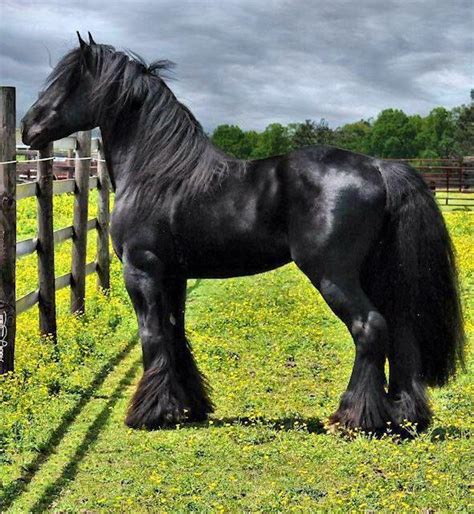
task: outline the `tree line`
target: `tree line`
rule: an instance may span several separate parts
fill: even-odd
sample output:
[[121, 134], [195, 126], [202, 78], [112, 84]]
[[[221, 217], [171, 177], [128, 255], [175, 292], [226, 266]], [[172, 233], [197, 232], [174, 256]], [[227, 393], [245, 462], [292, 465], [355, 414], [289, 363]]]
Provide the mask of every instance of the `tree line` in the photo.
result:
[[283, 154], [291, 150], [314, 144], [331, 145], [382, 158], [457, 158], [468, 155], [474, 155], [474, 102], [469, 105], [464, 105], [448, 110], [443, 107], [434, 108], [426, 117], [405, 114], [402, 110], [389, 108], [382, 111], [376, 118], [349, 123], [334, 129], [330, 128], [326, 120], [315, 121], [308, 119], [301, 123], [292, 123], [285, 126], [278, 123], [271, 123], [262, 132], [242, 130], [238, 125], [218, 125], [210, 137], [214, 144], [229, 154], [242, 159], [264, 158], [273, 155]]

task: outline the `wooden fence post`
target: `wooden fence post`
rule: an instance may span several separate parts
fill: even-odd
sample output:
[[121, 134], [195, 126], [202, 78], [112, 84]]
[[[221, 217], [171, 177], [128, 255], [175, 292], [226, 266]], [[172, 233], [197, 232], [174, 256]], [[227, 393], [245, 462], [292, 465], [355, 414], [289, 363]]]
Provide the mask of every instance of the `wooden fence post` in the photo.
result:
[[[53, 217], [53, 160], [38, 161], [37, 178], [38, 220], [38, 243], [37, 247], [38, 261], [39, 291], [39, 321], [40, 331], [43, 335], [51, 334], [56, 341], [56, 331], [57, 333], [56, 318], [54, 250]], [[45, 148], [39, 151], [39, 159], [53, 157], [53, 142]]]
[[97, 166], [99, 194], [98, 201], [98, 215], [97, 256], [98, 270], [97, 268], [99, 286], [106, 291], [110, 289], [110, 265], [109, 242], [110, 201], [109, 196], [110, 191], [107, 168], [104, 158], [101, 141], [99, 139], [98, 146], [98, 157]]
[[87, 239], [88, 203], [89, 181], [91, 160], [86, 158], [91, 156], [91, 131], [82, 131], [77, 133], [77, 143], [75, 173], [75, 184], [74, 203], [73, 240], [71, 282], [71, 313], [83, 313], [85, 306], [85, 291]]
[[16, 137], [15, 133], [16, 127], [16, 111], [15, 88], [1, 86], [0, 91], [0, 162], [10, 162], [6, 164], [0, 164], [0, 374], [14, 370], [14, 350], [16, 326], [15, 268], [16, 258], [16, 162]]
[[[68, 149], [67, 152], [67, 162], [66, 160], [67, 165], [71, 167], [74, 166], [74, 150], [70, 149]], [[73, 174], [70, 170], [68, 167], [67, 174], [68, 179], [69, 179], [73, 178]]]

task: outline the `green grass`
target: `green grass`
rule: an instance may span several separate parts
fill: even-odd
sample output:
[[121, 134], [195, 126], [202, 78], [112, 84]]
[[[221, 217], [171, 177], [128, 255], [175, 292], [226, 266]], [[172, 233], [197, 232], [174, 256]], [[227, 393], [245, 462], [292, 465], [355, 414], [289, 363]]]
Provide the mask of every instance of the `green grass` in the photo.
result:
[[[389, 438], [373, 440], [361, 435], [352, 440], [327, 434], [322, 427], [345, 388], [352, 365], [353, 345], [346, 331], [302, 274], [292, 265], [264, 275], [229, 280], [201, 281], [195, 285], [188, 299], [187, 329], [199, 364], [211, 382], [216, 411], [208, 423], [152, 432], [128, 430], [123, 423], [125, 409], [141, 373], [139, 345], [128, 344], [135, 331], [131, 313], [117, 266], [113, 264], [114, 306], [100, 302], [91, 309], [84, 331], [99, 335], [93, 354], [85, 353], [82, 364], [69, 346], [79, 337], [81, 320], [77, 320], [63, 348], [64, 355], [74, 354], [67, 376], [56, 369], [57, 389], [45, 396], [30, 391], [44, 382], [27, 382], [22, 393], [42, 399], [43, 416], [35, 405], [29, 405], [30, 426], [21, 425], [10, 427], [0, 477], [4, 486], [4, 500], [13, 512], [43, 511], [68, 512], [140, 512], [333, 511], [338, 510], [411, 512], [426, 509], [447, 512], [472, 512], [469, 493], [472, 445], [472, 351], [468, 355], [468, 371], [444, 389], [432, 391], [435, 418], [432, 428], [414, 441], [397, 442]], [[474, 282], [474, 266], [472, 256], [472, 214], [447, 212], [446, 217], [458, 251], [469, 335], [473, 334], [472, 286]], [[100, 331], [100, 327], [115, 315], [118, 319], [116, 328]], [[9, 416], [26, 406], [6, 400]], [[20, 369], [30, 370], [32, 380], [31, 362], [24, 358]], [[48, 378], [46, 358], [39, 370]], [[72, 413], [60, 424], [62, 414]], [[91, 303], [95, 292], [90, 284]], [[80, 370], [90, 366], [93, 372]], [[56, 437], [50, 435], [59, 426]]]
[[456, 211], [469, 211], [474, 209], [474, 193], [456, 192], [450, 191], [449, 193], [445, 191], [440, 191], [436, 193], [436, 199], [443, 212]]

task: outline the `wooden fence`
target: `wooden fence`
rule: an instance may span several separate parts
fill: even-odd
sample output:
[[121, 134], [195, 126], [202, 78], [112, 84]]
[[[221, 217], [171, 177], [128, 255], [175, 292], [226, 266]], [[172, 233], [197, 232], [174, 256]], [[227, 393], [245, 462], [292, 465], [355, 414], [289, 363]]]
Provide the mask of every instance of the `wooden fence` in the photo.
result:
[[[85, 308], [85, 280], [87, 275], [96, 272], [98, 276], [98, 284], [105, 290], [110, 289], [109, 220], [109, 183], [105, 162], [99, 145], [97, 163], [97, 176], [91, 177], [91, 132], [78, 132], [76, 145], [74, 178], [63, 180], [53, 180], [53, 145], [38, 151], [36, 181], [17, 185], [17, 173], [15, 131], [16, 122], [15, 97], [15, 87], [0, 87], [0, 295], [0, 374], [14, 370], [16, 316], [38, 304], [40, 333], [56, 338], [56, 291], [71, 286], [71, 313], [83, 313]], [[17, 258], [37, 252], [38, 261], [38, 288], [17, 299], [15, 291], [15, 271]], [[37, 237], [16, 242], [16, 202], [29, 197], [37, 197]], [[53, 232], [53, 194], [74, 193], [74, 208], [72, 225]], [[54, 266], [55, 244], [72, 239], [72, 267], [70, 273], [55, 278]], [[87, 235], [89, 231], [97, 229], [97, 260], [86, 264]], [[99, 189], [97, 218], [88, 219], [89, 189]]]
[[[60, 180], [73, 178], [75, 171], [75, 147], [77, 142], [76, 138], [71, 136], [60, 141], [63, 146], [59, 151], [55, 143], [53, 174], [54, 180]], [[17, 162], [16, 166], [17, 182], [29, 182], [37, 179], [37, 167], [33, 161], [37, 158], [37, 152], [29, 149], [27, 150], [19, 148], [17, 144]], [[97, 152], [97, 146], [100, 141], [96, 137], [92, 141], [92, 157], [90, 166], [91, 174], [97, 174], [97, 159], [94, 153]]]
[[472, 194], [474, 191], [474, 161], [472, 158], [450, 159], [437, 158], [429, 159], [416, 158], [412, 159], [398, 159], [396, 160], [408, 163], [420, 172], [426, 182], [436, 195], [440, 204], [455, 207], [474, 207], [474, 198]]

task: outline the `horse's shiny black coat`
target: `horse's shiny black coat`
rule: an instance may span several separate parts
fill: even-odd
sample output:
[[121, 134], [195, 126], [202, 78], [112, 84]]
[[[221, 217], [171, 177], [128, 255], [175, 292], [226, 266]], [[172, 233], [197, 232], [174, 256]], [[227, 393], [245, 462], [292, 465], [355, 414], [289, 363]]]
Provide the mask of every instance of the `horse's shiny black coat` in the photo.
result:
[[[233, 174], [232, 169], [214, 190], [219, 194], [204, 194], [191, 198], [177, 193], [170, 197], [166, 196], [145, 214], [131, 206], [146, 200], [146, 193], [132, 187], [133, 193], [120, 193], [120, 175], [127, 172], [114, 165], [119, 192], [112, 223], [113, 240], [119, 256], [130, 254], [140, 248], [153, 249], [154, 255], [171, 268], [177, 270], [188, 278], [212, 278], [254, 274], [270, 270], [294, 260], [302, 263], [309, 251], [317, 252], [336, 236], [349, 238], [358, 225], [369, 215], [378, 215], [378, 224], [357, 240], [351, 262], [361, 261], [382, 223], [385, 203], [385, 192], [381, 175], [372, 159], [333, 148], [309, 147], [285, 156], [248, 162], [244, 170]], [[133, 179], [126, 184], [128, 189], [133, 183]], [[336, 162], [342, 167], [336, 171]], [[335, 217], [335, 210], [341, 215]], [[114, 147], [112, 140], [108, 146]]]
[[[354, 340], [356, 352], [353, 372], [339, 409], [331, 418], [333, 424], [377, 432], [390, 426], [396, 431], [405, 419], [424, 429], [431, 417], [424, 386], [444, 383], [454, 371], [457, 358], [462, 358], [463, 331], [452, 248], [443, 220], [428, 188], [411, 168], [330, 147], [307, 147], [282, 156], [246, 162], [230, 158], [212, 146], [192, 114], [179, 103], [156, 71], [164, 68], [163, 61], [149, 67], [107, 46], [81, 42], [81, 48], [70, 52], [53, 72], [47, 89], [24, 118], [23, 141], [37, 147], [72, 132], [100, 126], [109, 169], [116, 193], [111, 230], [115, 251], [123, 263], [125, 283], [138, 316], [145, 371], [128, 412], [128, 426], [153, 428], [186, 420], [203, 420], [213, 408], [185, 337], [185, 299], [187, 278], [220, 278], [261, 273], [294, 261], [320, 292], [335, 314], [345, 323]], [[390, 364], [390, 381], [387, 391], [384, 365], [387, 357]]]

